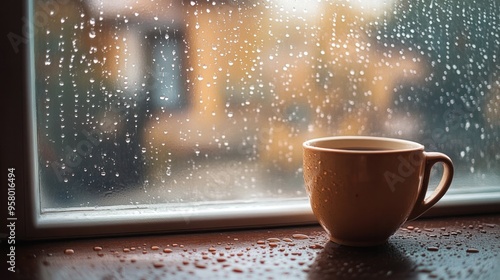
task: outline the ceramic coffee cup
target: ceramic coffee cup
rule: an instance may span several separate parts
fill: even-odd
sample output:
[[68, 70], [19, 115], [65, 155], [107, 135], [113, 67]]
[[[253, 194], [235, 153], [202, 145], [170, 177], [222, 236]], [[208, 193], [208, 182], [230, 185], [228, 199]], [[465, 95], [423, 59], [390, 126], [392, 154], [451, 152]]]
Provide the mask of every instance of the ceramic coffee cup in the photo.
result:
[[[405, 221], [417, 218], [435, 204], [445, 194], [451, 183], [454, 171], [453, 164], [449, 157], [441, 153], [431, 152], [424, 152], [424, 146], [418, 143], [399, 139], [357, 136], [343, 136], [313, 139], [303, 143], [303, 164], [305, 185], [314, 214], [333, 242], [344, 245], [355, 246], [370, 246], [384, 243]], [[426, 197], [431, 167], [439, 161], [444, 165], [441, 181], [433, 193]]]

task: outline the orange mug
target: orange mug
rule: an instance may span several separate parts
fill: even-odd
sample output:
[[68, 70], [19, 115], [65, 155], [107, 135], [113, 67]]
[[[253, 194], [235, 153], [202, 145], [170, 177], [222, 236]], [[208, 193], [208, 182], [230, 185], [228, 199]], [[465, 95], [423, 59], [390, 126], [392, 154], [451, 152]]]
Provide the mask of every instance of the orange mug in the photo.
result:
[[[424, 151], [424, 146], [415, 142], [390, 138], [359, 136], [341, 136], [313, 139], [303, 142], [303, 166], [305, 186], [314, 215], [328, 234], [331, 241], [339, 244], [353, 246], [371, 246], [383, 243], [406, 221], [417, 218], [441, 199], [450, 186], [454, 171], [453, 164], [449, 157], [441, 153]], [[433, 193], [426, 198], [431, 168], [437, 162], [443, 163], [444, 169], [440, 183]]]

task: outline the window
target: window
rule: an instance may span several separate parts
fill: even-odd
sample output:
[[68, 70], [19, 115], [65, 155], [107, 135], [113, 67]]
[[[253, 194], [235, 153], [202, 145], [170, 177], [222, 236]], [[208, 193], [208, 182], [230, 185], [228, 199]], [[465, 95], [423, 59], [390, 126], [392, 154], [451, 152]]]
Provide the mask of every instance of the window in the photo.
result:
[[330, 135], [375, 135], [411, 139], [425, 144], [427, 149], [444, 152], [454, 160], [457, 172], [451, 189], [438, 208], [445, 209], [459, 205], [486, 205], [484, 209], [497, 209], [500, 198], [500, 57], [499, 5], [494, 0], [466, 3], [462, 1], [364, 1], [360, 0], [308, 1], [261, 0], [247, 1], [82, 1], [28, 0], [27, 17], [30, 29], [28, 58], [30, 78], [29, 103], [31, 110], [32, 188], [34, 236], [58, 236], [57, 228], [70, 228], [64, 235], [96, 234], [271, 224], [305, 223], [313, 221], [303, 186], [301, 166], [301, 143], [308, 138]]

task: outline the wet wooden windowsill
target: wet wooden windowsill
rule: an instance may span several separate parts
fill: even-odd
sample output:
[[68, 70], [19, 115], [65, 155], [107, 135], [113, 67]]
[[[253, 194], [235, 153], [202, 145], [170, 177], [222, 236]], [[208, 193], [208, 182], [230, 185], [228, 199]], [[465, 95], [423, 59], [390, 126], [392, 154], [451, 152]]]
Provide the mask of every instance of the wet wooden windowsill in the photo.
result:
[[22, 243], [16, 245], [16, 274], [4, 270], [0, 275], [8, 273], [9, 279], [198, 279], [328, 279], [336, 278], [419, 279], [496, 279], [500, 273], [500, 214], [494, 215], [454, 217], [427, 219], [408, 222], [384, 245], [371, 248], [355, 248], [340, 246], [328, 241], [325, 232], [318, 225], [291, 227], [198, 233], [87, 239]]

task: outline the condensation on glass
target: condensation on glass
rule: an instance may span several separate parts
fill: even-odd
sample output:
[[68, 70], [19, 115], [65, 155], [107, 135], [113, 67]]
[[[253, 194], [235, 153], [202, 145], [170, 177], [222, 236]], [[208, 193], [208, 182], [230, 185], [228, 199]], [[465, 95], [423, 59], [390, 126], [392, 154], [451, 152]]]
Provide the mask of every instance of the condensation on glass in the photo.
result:
[[169, 203], [173, 205], [305, 197], [301, 171], [302, 142], [308, 138], [333, 135], [372, 135], [398, 137], [422, 142], [427, 148], [449, 154], [456, 164], [457, 175], [452, 188], [495, 185], [499, 183], [500, 141], [500, 6], [496, 0], [474, 1], [437, 0], [431, 1], [296, 1], [274, 0], [237, 1], [101, 0], [66, 1], [36, 0], [34, 4], [35, 47], [34, 51], [37, 147], [42, 209]]

